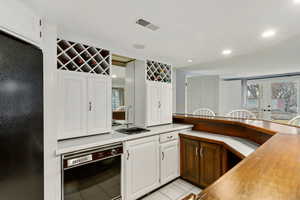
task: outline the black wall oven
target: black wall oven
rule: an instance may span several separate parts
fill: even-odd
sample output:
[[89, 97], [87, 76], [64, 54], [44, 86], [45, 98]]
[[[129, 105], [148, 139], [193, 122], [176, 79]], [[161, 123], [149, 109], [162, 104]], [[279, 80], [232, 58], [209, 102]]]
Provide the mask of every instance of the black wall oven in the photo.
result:
[[123, 148], [122, 144], [117, 144], [87, 151], [68, 154], [62, 156], [62, 200], [116, 200], [121, 199], [121, 156], [123, 152]]

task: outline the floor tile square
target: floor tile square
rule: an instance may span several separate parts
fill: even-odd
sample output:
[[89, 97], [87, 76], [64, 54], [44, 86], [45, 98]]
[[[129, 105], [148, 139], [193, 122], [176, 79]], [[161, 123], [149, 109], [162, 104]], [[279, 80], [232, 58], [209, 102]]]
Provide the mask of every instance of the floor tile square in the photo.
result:
[[166, 196], [161, 193], [162, 192], [157, 191], [143, 198], [142, 200], [172, 200], [170, 199]]
[[187, 193], [187, 191], [179, 187], [172, 183], [168, 185], [159, 190], [162, 193], [170, 198], [170, 199], [175, 200], [176, 200]]

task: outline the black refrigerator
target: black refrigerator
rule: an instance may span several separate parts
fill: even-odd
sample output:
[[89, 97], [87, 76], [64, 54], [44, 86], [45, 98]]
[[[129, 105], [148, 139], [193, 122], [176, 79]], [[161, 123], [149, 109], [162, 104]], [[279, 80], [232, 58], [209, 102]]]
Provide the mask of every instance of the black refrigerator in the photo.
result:
[[42, 52], [39, 48], [11, 36], [3, 32], [0, 32], [0, 200], [44, 200], [44, 166], [43, 115], [43, 57]]

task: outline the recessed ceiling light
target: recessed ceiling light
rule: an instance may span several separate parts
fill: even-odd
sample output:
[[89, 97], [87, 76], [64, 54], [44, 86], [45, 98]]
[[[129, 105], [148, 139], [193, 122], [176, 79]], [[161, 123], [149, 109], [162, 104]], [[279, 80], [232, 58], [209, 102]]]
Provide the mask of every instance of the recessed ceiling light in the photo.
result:
[[296, 4], [300, 4], [300, 0], [294, 0], [295, 5]]
[[192, 59], [188, 59], [188, 62], [191, 63], [194, 61]]
[[225, 55], [230, 55], [232, 52], [232, 50], [228, 49], [226, 49], [222, 51], [222, 54]]
[[113, 78], [117, 78], [117, 75], [113, 74], [112, 77]]
[[135, 44], [132, 46], [136, 49], [144, 49], [145, 47], [145, 45], [141, 44]]
[[263, 32], [261, 36], [264, 38], [268, 38], [272, 37], [276, 35], [276, 31], [274, 30], [267, 30]]

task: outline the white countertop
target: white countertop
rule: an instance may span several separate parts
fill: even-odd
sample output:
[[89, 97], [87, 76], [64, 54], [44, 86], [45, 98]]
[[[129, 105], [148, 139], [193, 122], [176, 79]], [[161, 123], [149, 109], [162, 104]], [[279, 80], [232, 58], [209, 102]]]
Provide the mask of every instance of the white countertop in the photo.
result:
[[198, 137], [215, 140], [223, 142], [235, 150], [239, 152], [246, 157], [250, 155], [252, 153], [259, 147], [259, 145], [251, 141], [244, 139], [236, 137], [222, 135], [209, 133], [205, 132], [195, 131], [186, 131], [182, 134]]
[[[169, 132], [183, 130], [187, 129], [191, 129], [194, 125], [176, 124], [171, 124], [167, 125], [164, 125], [146, 128], [151, 131], [144, 133], [132, 135], [123, 134], [116, 131], [113, 131], [109, 133], [105, 134], [97, 135], [93, 136], [89, 136], [81, 138], [72, 139], [61, 141], [58, 142], [58, 150], [57, 148], [56, 153], [59, 157], [59, 155], [68, 153], [81, 150], [92, 148], [109, 144], [117, 143], [135, 139], [156, 135]], [[118, 127], [121, 128], [123, 127]]]

